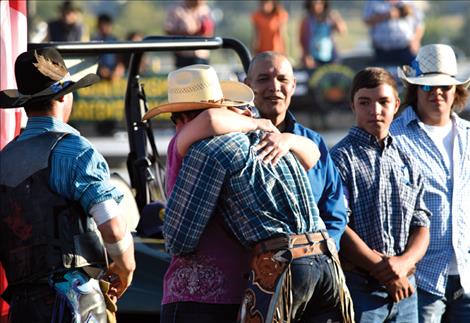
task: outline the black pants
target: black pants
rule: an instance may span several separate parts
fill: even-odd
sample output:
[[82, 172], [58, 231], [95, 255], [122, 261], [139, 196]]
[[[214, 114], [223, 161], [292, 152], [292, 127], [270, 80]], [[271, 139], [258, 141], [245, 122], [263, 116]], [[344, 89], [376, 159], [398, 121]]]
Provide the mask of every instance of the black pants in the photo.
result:
[[176, 302], [178, 303], [163, 304], [160, 319], [160, 323], [235, 323], [237, 320], [239, 305], [237, 304], [209, 304], [193, 302]]
[[[10, 323], [21, 323], [25, 322], [46, 323], [50, 323], [52, 319], [55, 306], [56, 294], [54, 290], [47, 284], [31, 284], [27, 285], [14, 287], [9, 290], [9, 298], [10, 308], [9, 315]], [[71, 322], [70, 311], [65, 311], [62, 322]]]

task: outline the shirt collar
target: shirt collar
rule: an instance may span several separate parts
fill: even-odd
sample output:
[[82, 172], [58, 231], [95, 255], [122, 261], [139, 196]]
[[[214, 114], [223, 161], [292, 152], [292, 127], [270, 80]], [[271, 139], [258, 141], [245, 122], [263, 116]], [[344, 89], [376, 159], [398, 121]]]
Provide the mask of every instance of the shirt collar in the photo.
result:
[[49, 116], [41, 116], [39, 117], [32, 117], [28, 118], [28, 122], [23, 132], [25, 133], [32, 132], [37, 133], [41, 133], [49, 131], [60, 132], [64, 132], [71, 133], [77, 135], [81, 135], [76, 129], [65, 123], [56, 118]]
[[[351, 136], [354, 141], [364, 144], [374, 146], [381, 147], [376, 137], [370, 134], [364, 130], [360, 128], [356, 127], [352, 127], [349, 131], [349, 135]], [[392, 137], [388, 134], [384, 141], [385, 144], [385, 148], [387, 148], [391, 145], [393, 141]]]
[[[408, 106], [402, 113], [404, 124], [407, 126], [414, 122], [417, 126], [421, 121], [412, 106]], [[455, 126], [459, 128], [468, 128], [462, 120], [455, 112], [451, 112], [451, 119]]]

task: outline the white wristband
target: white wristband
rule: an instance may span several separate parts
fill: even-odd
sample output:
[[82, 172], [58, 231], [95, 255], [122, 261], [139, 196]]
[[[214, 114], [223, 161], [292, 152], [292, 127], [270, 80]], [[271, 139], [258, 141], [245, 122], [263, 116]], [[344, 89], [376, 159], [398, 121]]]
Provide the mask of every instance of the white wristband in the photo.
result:
[[124, 237], [120, 240], [114, 243], [104, 243], [106, 249], [111, 256], [119, 256], [123, 254], [130, 246], [133, 242], [133, 238], [131, 232], [127, 231]]

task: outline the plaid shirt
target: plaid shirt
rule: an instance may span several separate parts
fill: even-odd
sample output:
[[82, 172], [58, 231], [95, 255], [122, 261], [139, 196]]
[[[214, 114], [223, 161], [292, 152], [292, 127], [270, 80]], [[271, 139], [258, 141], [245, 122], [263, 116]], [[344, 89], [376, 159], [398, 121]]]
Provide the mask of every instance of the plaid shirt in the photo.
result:
[[320, 159], [307, 173], [316, 203], [320, 212], [320, 215], [327, 229], [329, 236], [334, 239], [338, 250], [340, 250], [340, 240], [347, 224], [347, 213], [345, 205], [343, 189], [340, 176], [334, 164], [324, 139], [316, 132], [298, 123], [292, 113], [287, 111], [285, 122], [285, 131], [308, 138], [317, 144], [321, 154]]
[[331, 149], [332, 157], [341, 175], [349, 196], [349, 204], [351, 212], [349, 225], [364, 241], [371, 248], [391, 256], [403, 253], [408, 242], [410, 229], [420, 226], [429, 227], [429, 212], [426, 208], [423, 200], [424, 190], [424, 181], [416, 166], [405, 153], [396, 146], [392, 137], [388, 136], [385, 141], [385, 146], [383, 150], [376, 138], [360, 128], [352, 127], [347, 136]]
[[455, 252], [461, 284], [466, 293], [470, 293], [470, 198], [470, 123], [460, 118], [453, 112], [452, 117], [455, 134], [453, 149], [453, 172], [445, 165], [444, 160], [439, 150], [425, 131], [412, 107], [408, 107], [392, 124], [391, 131], [402, 149], [408, 154], [417, 159], [424, 175], [427, 186], [424, 199], [432, 215], [430, 231], [430, 245], [424, 257], [417, 265], [417, 277], [418, 287], [436, 295], [444, 296], [447, 281], [448, 267]]
[[297, 234], [325, 230], [324, 224], [320, 218], [305, 171], [295, 157], [289, 153], [279, 161], [276, 167], [264, 164], [258, 157], [253, 148], [260, 140], [260, 132], [252, 132], [248, 134], [233, 133], [200, 141], [192, 146], [185, 158], [175, 186], [168, 202], [163, 230], [167, 249], [172, 254], [189, 253], [195, 249], [202, 233], [214, 212], [222, 214], [226, 223], [241, 243], [248, 247], [261, 240], [285, 234]]

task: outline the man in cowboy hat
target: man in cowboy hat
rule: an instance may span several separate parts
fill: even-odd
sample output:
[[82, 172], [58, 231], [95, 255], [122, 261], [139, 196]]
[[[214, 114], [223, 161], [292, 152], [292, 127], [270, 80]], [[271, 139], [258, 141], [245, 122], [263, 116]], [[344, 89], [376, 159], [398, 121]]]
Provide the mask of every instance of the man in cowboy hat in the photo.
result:
[[[263, 321], [300, 319], [305, 316], [327, 319], [341, 319], [343, 314], [340, 301], [339, 290], [334, 289], [336, 268], [330, 259], [336, 255], [334, 243], [328, 236], [315, 204], [305, 171], [299, 161], [290, 153], [280, 158], [276, 165], [259, 160], [255, 152], [264, 132], [253, 131], [247, 133], [235, 132], [202, 140], [193, 144], [187, 153], [167, 205], [163, 230], [167, 250], [174, 256], [186, 256], [187, 261], [203, 243], [210, 243], [230, 257], [234, 254], [224, 249], [219, 241], [214, 241], [214, 236], [208, 237], [206, 233], [218, 221], [219, 232], [226, 230], [245, 247], [250, 249], [252, 254], [249, 286], [244, 296], [240, 319], [244, 322], [259, 319]], [[190, 71], [183, 76], [192, 86], [182, 83], [180, 87], [169, 88], [169, 100], [183, 106], [192, 102], [189, 97], [194, 98], [192, 93], [206, 90], [209, 95], [205, 98], [200, 94], [201, 101], [223, 103], [226, 95], [207, 86], [214, 83], [201, 78], [193, 78]], [[215, 306], [210, 307], [189, 302], [177, 305], [187, 310], [175, 309], [171, 320], [201, 322], [222, 322], [214, 319]], [[180, 283], [170, 287], [179, 290], [186, 290], [191, 293], [217, 297], [217, 281], [221, 276], [215, 271], [206, 270], [203, 284], [196, 280], [186, 279], [187, 286]], [[190, 266], [178, 272], [177, 276], [197, 277], [198, 266]], [[325, 296], [320, 307], [310, 296], [314, 291]], [[220, 315], [224, 322], [233, 322], [236, 318]], [[206, 262], [213, 265], [215, 260], [206, 255]], [[226, 311], [227, 307], [219, 306], [219, 312]], [[158, 108], [169, 111], [170, 105]], [[235, 106], [244, 106], [242, 101]]]
[[[161, 322], [172, 322], [175, 316], [186, 315], [187, 319], [178, 321], [191, 321], [200, 316], [203, 310], [205, 322], [220, 322], [224, 321], [235, 322], [246, 282], [244, 276], [248, 271], [249, 252], [239, 244], [224, 226], [222, 215], [215, 213], [205, 229], [195, 251], [189, 255], [173, 256], [164, 278]], [[253, 91], [244, 84], [236, 81], [219, 81], [214, 69], [207, 65], [192, 65], [172, 72], [168, 76], [168, 103], [153, 109], [146, 113], [144, 120], [161, 113], [172, 113], [171, 118], [176, 124], [176, 133], [170, 142], [168, 149], [166, 174], [167, 194], [170, 195], [182, 164], [182, 160], [193, 143], [205, 138], [237, 131], [245, 132], [257, 130], [278, 131], [269, 119], [252, 118], [252, 111], [248, 106], [253, 99]], [[259, 157], [266, 162], [274, 162], [289, 150], [293, 151], [305, 167], [309, 168], [317, 161], [319, 154], [318, 149], [312, 141], [289, 134], [284, 135], [283, 150], [265, 146], [259, 150]], [[214, 278], [210, 280], [204, 279], [208, 275]], [[192, 275], [181, 274], [186, 272]]]
[[455, 54], [450, 46], [442, 44], [432, 44], [421, 47], [413, 64], [398, 69], [398, 74], [406, 88], [405, 101], [406, 110], [392, 123], [391, 131], [400, 146], [411, 156], [417, 159], [428, 187], [423, 199], [431, 213], [430, 245], [423, 259], [417, 264], [417, 274], [419, 317], [420, 322], [441, 322], [442, 317], [447, 322], [468, 322], [470, 317], [470, 240], [467, 236], [470, 231], [470, 206], [469, 202], [470, 190], [470, 123], [458, 117], [457, 113], [461, 111], [467, 101], [470, 79], [464, 80], [457, 79], [457, 63]]
[[[0, 107], [7, 108], [23, 106], [29, 118], [23, 133], [0, 152], [0, 201], [3, 209], [0, 215], [0, 260], [5, 268], [9, 286], [5, 296], [10, 304], [10, 322], [50, 322], [53, 316], [57, 320], [87, 319], [106, 320], [105, 300], [96, 279], [107, 271], [108, 277], [115, 278], [110, 292], [113, 298], [120, 297], [131, 283], [135, 264], [133, 250], [133, 240], [119, 211], [118, 204], [123, 196], [109, 182], [109, 170], [105, 160], [85, 138], [81, 137], [78, 131], [66, 124], [72, 109], [73, 98], [72, 91], [94, 84], [100, 79], [94, 74], [90, 74], [76, 81], [70, 75], [60, 54], [53, 47], [23, 52], [16, 60], [15, 69], [18, 90], [5, 90], [0, 92]], [[113, 260], [107, 269], [106, 250]]]

